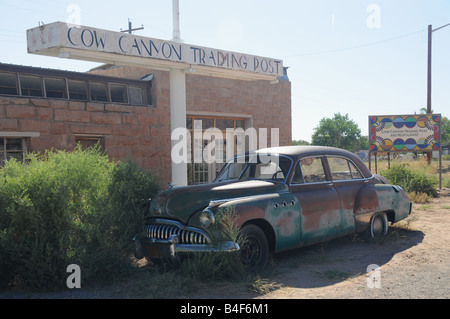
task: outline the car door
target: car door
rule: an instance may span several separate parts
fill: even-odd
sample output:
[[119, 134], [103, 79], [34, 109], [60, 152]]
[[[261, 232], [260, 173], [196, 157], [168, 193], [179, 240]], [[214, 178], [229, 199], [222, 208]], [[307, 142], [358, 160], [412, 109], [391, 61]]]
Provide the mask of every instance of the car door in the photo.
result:
[[308, 156], [300, 159], [295, 168], [290, 185], [291, 192], [297, 197], [301, 208], [301, 245], [304, 245], [316, 242], [320, 242], [340, 235], [342, 231], [341, 228], [341, 204], [338, 192], [334, 187], [325, 169], [326, 162], [324, 156]]
[[362, 174], [352, 160], [344, 156], [330, 155], [326, 157], [330, 173], [334, 188], [337, 190], [341, 204], [341, 218], [342, 216], [341, 224], [343, 233], [352, 233], [355, 229], [355, 224], [354, 207], [358, 193], [362, 187], [363, 187], [367, 184], [368, 180], [364, 178]]

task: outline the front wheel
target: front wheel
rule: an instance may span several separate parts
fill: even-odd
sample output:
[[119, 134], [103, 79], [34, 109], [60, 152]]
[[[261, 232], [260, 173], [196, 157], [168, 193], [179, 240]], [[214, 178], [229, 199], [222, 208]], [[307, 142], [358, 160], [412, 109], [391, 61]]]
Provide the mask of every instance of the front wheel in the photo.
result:
[[377, 241], [381, 241], [386, 235], [388, 231], [388, 220], [385, 212], [380, 212], [379, 213], [375, 213], [372, 217], [370, 221], [369, 229], [368, 230], [370, 238], [375, 240]]
[[269, 251], [267, 239], [262, 229], [255, 225], [247, 225], [242, 228], [240, 234], [240, 258], [242, 263], [246, 266], [253, 269], [258, 270], [262, 270], [265, 266], [267, 262]]

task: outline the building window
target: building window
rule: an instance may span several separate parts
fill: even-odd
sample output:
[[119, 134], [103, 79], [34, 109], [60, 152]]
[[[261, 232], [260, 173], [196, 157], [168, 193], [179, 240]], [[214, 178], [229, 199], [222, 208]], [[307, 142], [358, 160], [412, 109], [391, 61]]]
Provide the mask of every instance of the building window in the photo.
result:
[[46, 97], [51, 98], [61, 98], [66, 99], [67, 97], [66, 80], [63, 78], [57, 78], [46, 77], [44, 80], [46, 93]]
[[82, 149], [84, 150], [93, 147], [99, 147], [100, 149], [104, 148], [103, 142], [103, 138], [102, 136], [82, 135], [76, 135], [75, 138], [75, 143], [76, 145], [80, 144]]
[[[236, 155], [239, 149], [238, 142], [239, 139], [233, 135], [235, 129], [241, 129], [245, 130], [246, 119], [242, 118], [207, 116], [188, 116], [186, 119], [186, 128], [191, 132], [191, 140], [188, 141], [188, 148], [192, 151], [189, 157], [188, 170], [188, 184], [198, 184], [212, 182], [227, 160], [230, 154], [227, 154], [227, 141], [233, 141], [232, 149], [234, 153], [231, 155]], [[214, 127], [220, 130], [223, 135], [222, 140], [217, 140], [205, 139], [203, 135], [204, 131]], [[203, 158], [203, 152], [210, 143], [214, 143], [214, 154], [216, 161], [212, 163], [207, 162]], [[193, 130], [201, 130], [201, 136], [202, 140], [197, 140]], [[227, 129], [231, 129], [231, 132], [227, 132]], [[200, 164], [199, 159], [203, 159]]]
[[0, 94], [11, 95], [16, 95], [18, 94], [17, 85], [17, 75], [14, 73], [8, 73], [0, 72]]
[[72, 80], [68, 80], [69, 98], [69, 99], [78, 100], [83, 100], [83, 101], [87, 100], [87, 91], [86, 82], [84, 81]]
[[144, 102], [144, 95], [143, 88], [137, 87], [129, 87], [129, 92], [130, 102], [131, 104], [140, 105], [146, 104], [148, 103]]
[[110, 88], [111, 102], [118, 103], [128, 103], [128, 98], [127, 89], [126, 85], [112, 84], [110, 84]]
[[135, 105], [153, 105], [151, 82], [142, 80], [132, 80], [116, 78], [112, 78], [88, 74], [75, 74], [71, 72], [43, 70], [26, 67], [5, 65], [0, 63], [0, 95], [8, 95], [40, 97], [86, 101], [113, 103], [119, 103]]
[[20, 74], [20, 79], [21, 95], [24, 96], [28, 96], [41, 97], [43, 96], [42, 81], [42, 77], [38, 76], [26, 75]]
[[0, 137], [0, 166], [4, 166], [4, 161], [14, 158], [18, 161], [24, 161], [24, 155], [26, 151], [26, 138], [2, 137]]
[[93, 101], [104, 102], [108, 102], [107, 86], [106, 83], [101, 83], [91, 82], [89, 83], [90, 95], [90, 100]]

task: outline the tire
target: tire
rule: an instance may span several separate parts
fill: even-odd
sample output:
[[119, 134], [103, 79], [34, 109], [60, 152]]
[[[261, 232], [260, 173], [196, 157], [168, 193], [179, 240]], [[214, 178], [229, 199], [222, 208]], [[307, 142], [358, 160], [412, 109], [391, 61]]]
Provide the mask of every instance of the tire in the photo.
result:
[[266, 237], [262, 229], [255, 225], [247, 225], [242, 228], [240, 232], [239, 238], [240, 252], [240, 259], [244, 266], [248, 267], [251, 269], [258, 271], [262, 270], [265, 266], [267, 262], [269, 254], [268, 242]]
[[368, 230], [368, 234], [371, 239], [376, 241], [378, 242], [382, 240], [386, 235], [388, 231], [388, 220], [385, 212], [378, 212], [373, 215], [370, 221], [370, 222]]

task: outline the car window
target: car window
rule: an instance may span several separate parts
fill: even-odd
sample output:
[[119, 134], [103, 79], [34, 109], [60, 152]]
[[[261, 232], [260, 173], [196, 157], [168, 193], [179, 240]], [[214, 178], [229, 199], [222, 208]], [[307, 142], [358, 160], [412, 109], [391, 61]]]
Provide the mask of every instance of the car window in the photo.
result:
[[293, 180], [292, 178], [292, 183], [296, 184], [297, 183], [307, 183], [322, 182], [326, 181], [325, 171], [324, 170], [321, 157], [308, 157], [302, 159], [296, 167], [294, 173]]
[[331, 174], [333, 180], [344, 180], [359, 179], [363, 178], [360, 172], [354, 163], [347, 159], [342, 157], [328, 157], [328, 163], [330, 168]]
[[235, 159], [234, 159], [227, 164], [218, 175], [215, 181], [216, 182], [231, 180], [238, 180], [242, 181], [247, 180], [269, 180], [282, 182], [289, 173], [292, 162], [289, 158], [282, 156], [275, 156], [271, 159], [264, 157], [256, 156], [254, 157], [246, 158], [244, 163]]
[[233, 163], [231, 164], [226, 166], [223, 170], [219, 175], [216, 181], [216, 182], [220, 182], [230, 180], [235, 180], [239, 179], [247, 164], [245, 163]]

